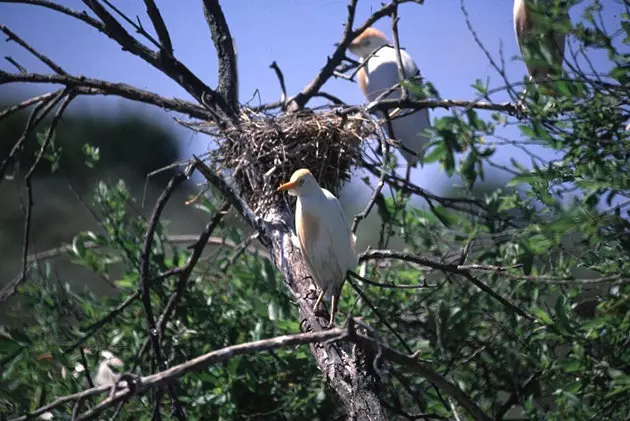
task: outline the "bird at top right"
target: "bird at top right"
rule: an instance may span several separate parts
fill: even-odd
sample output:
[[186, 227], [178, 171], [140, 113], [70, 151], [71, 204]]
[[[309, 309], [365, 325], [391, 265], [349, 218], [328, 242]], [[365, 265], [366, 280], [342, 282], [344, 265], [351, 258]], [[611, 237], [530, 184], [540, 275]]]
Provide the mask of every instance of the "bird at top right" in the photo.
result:
[[[544, 28], [544, 23], [537, 19], [536, 13], [540, 13], [556, 22], [569, 21], [569, 16], [566, 0], [514, 0], [513, 13], [514, 29], [518, 45], [526, 65], [530, 80], [542, 85], [546, 79], [556, 77], [561, 74], [566, 42], [566, 34], [557, 32], [550, 28]], [[550, 89], [544, 89], [545, 93], [554, 94]]]
[[[368, 101], [373, 101], [383, 96], [387, 99], [399, 99], [402, 93], [401, 88], [394, 88], [401, 80], [398, 69], [398, 62], [396, 50], [386, 36], [380, 31], [373, 27], [369, 27], [352, 41], [348, 48], [351, 53], [359, 57], [361, 66], [357, 74], [358, 85]], [[385, 127], [390, 138], [396, 140], [401, 146], [401, 153], [407, 164], [406, 180], [409, 180], [411, 167], [416, 167], [420, 159], [419, 155], [431, 137], [424, 131], [431, 126], [429, 112], [427, 108], [415, 111], [403, 110], [396, 116], [392, 117], [390, 123]], [[411, 56], [401, 48], [400, 53], [401, 65], [404, 79], [409, 79], [421, 77], [420, 71]]]

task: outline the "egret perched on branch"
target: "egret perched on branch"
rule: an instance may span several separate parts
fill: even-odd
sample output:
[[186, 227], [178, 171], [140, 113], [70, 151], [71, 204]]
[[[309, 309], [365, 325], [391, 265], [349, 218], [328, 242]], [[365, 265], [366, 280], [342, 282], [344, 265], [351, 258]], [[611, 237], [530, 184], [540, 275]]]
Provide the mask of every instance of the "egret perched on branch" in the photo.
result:
[[[355, 38], [349, 46], [349, 50], [360, 58], [361, 67], [357, 74], [358, 84], [368, 101], [373, 101], [377, 99], [397, 99], [401, 97], [402, 91], [399, 87], [381, 98], [383, 94], [400, 82], [396, 50], [381, 31], [370, 27]], [[423, 109], [412, 113], [408, 110], [399, 110], [400, 117], [391, 117], [391, 129], [387, 127], [389, 137], [396, 140], [402, 145], [401, 152], [408, 164], [407, 171], [408, 180], [411, 167], [416, 167], [419, 159], [418, 155], [429, 140], [429, 135], [423, 131], [430, 126], [429, 109]], [[420, 77], [420, 72], [410, 55], [403, 50], [400, 50], [402, 68], [405, 79], [416, 78]]]
[[560, 74], [565, 51], [566, 35], [547, 27], [548, 23], [540, 21], [545, 18], [556, 22], [569, 21], [568, 9], [565, 0], [514, 0], [513, 13], [514, 29], [518, 45], [526, 65], [531, 81], [539, 83], [549, 78]]
[[340, 293], [348, 271], [355, 269], [358, 263], [358, 257], [356, 251], [356, 238], [350, 228], [338, 199], [326, 189], [321, 188], [314, 177], [308, 169], [299, 169], [292, 174], [290, 181], [279, 186], [277, 191], [287, 191], [290, 195], [297, 196], [297, 201], [295, 213], [295, 225], [302, 252], [307, 263], [313, 280], [321, 291], [315, 304], [316, 309], [322, 300], [331, 301], [329, 327], [334, 324], [334, 316], [338, 303]]

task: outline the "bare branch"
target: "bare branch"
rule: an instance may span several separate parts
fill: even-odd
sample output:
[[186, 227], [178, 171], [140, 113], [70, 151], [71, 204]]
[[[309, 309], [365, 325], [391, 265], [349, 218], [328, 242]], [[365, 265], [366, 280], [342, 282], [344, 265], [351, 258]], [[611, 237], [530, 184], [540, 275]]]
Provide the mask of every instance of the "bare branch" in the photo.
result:
[[[337, 328], [325, 331], [282, 336], [230, 346], [205, 354], [155, 374], [143, 377], [139, 381], [133, 392], [141, 393], [167, 384], [173, 380], [190, 372], [197, 371], [227, 360], [236, 356], [245, 355], [274, 349], [282, 347], [289, 347], [299, 345], [338, 340], [343, 338], [347, 333], [342, 329]], [[110, 386], [102, 386], [63, 397], [26, 415], [14, 419], [11, 421], [22, 421], [32, 418], [66, 403], [107, 392], [110, 390]], [[84, 419], [90, 419], [120, 400], [127, 398], [130, 390], [128, 388], [122, 390], [100, 403], [97, 410], [88, 414], [83, 414]]]
[[20, 45], [32, 54], [58, 74], [67, 74], [60, 66], [55, 63], [48, 57], [38, 52], [32, 47], [28, 43], [18, 36], [7, 27], [3, 25], [0, 25], [0, 30], [5, 33], [8, 37], [7, 41], [13, 41]]
[[218, 86], [217, 90], [223, 97], [231, 109], [236, 113], [238, 101], [237, 92], [238, 84], [237, 65], [233, 42], [228, 25], [218, 0], [203, 0], [204, 15], [210, 30], [213, 42], [217, 51], [218, 63]]
[[21, 73], [27, 73], [27, 72], [26, 68], [17, 62], [16, 60], [9, 56], [5, 56], [5, 59], [11, 64]]
[[281, 97], [279, 101], [279, 102], [283, 104], [283, 108], [284, 108], [284, 104], [286, 104], [287, 97], [287, 93], [286, 89], [284, 76], [276, 61], [273, 61], [271, 65], [270, 66], [271, 69], [273, 69], [279, 81], [281, 89]]
[[62, 90], [64, 89], [56, 91], [47, 93], [33, 97], [23, 101], [20, 103], [6, 108], [0, 112], [0, 121], [7, 116], [36, 104], [47, 101], [64, 91]]
[[173, 54], [173, 48], [169, 33], [164, 21], [162, 17], [159, 9], [153, 0], [144, 0], [148, 15], [160, 40], [162, 51], [171, 57]]
[[[505, 103], [499, 104], [477, 101], [453, 100], [442, 100], [426, 99], [422, 100], [416, 99], [381, 99], [368, 104], [366, 108], [367, 112], [381, 111], [386, 112], [392, 109], [399, 108], [412, 110], [433, 109], [437, 108], [450, 109], [456, 107], [470, 108], [484, 110], [505, 112], [513, 115], [517, 114], [518, 110], [517, 105], [510, 103]], [[349, 108], [343, 112], [351, 112]]]
[[94, 79], [80, 76], [62, 75], [50, 75], [30, 73], [24, 74], [14, 74], [5, 72], [0, 70], [0, 85], [14, 82], [45, 83], [60, 84], [75, 89], [79, 94], [88, 95], [115, 95], [124, 98], [153, 105], [170, 110], [186, 114], [192, 117], [206, 120], [211, 118], [212, 114], [198, 105], [191, 102], [175, 98], [169, 99], [145, 90], [139, 89], [127, 84], [110, 82], [98, 79]]

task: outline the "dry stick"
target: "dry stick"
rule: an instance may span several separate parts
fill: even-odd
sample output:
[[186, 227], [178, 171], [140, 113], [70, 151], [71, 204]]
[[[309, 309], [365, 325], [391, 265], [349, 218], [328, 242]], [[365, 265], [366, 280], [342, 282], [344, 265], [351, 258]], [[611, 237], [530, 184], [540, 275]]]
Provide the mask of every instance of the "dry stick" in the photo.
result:
[[[157, 201], [146, 232], [143, 249], [141, 254], [140, 279], [140, 290], [142, 301], [144, 307], [147, 324], [148, 334], [153, 351], [153, 365], [152, 369], [162, 371], [166, 368], [162, 355], [160, 340], [160, 334], [157, 328], [152, 308], [149, 286], [150, 278], [150, 256], [154, 235], [158, 225], [162, 212], [175, 189], [188, 178], [184, 173], [180, 172], [173, 177]], [[171, 401], [173, 413], [177, 419], [184, 420], [185, 416], [173, 387], [170, 384], [167, 389]], [[155, 405], [160, 406], [159, 400], [155, 397]]]
[[[515, 114], [519, 111], [517, 106], [508, 102], [499, 104], [487, 102], [478, 101], [431, 99], [384, 99], [373, 101], [367, 105], [367, 111], [372, 112], [376, 110], [386, 112], [391, 109], [399, 108], [412, 110], [433, 109], [437, 108], [450, 109], [456, 107], [460, 107], [484, 110], [505, 112], [511, 114]], [[352, 108], [344, 112], [355, 112]]]
[[[391, 14], [392, 22], [392, 35], [396, 57], [396, 61], [399, 81], [403, 81], [407, 79], [404, 68], [402, 62], [402, 58], [400, 50], [400, 45], [398, 31], [398, 23], [399, 19], [398, 14], [398, 6], [395, 6]], [[401, 84], [401, 99], [407, 99], [408, 95], [407, 89]]]
[[161, 53], [165, 53], [170, 56], [174, 55], [173, 54], [173, 48], [169, 33], [164, 21], [162, 17], [159, 9], [153, 0], [144, 0], [147, 12], [160, 41], [161, 47]]
[[[28, 256], [28, 250], [30, 242], [30, 230], [31, 226], [33, 202], [32, 191], [32, 177], [52, 140], [55, 130], [65, 110], [75, 96], [71, 93], [64, 91], [61, 95], [66, 97], [57, 110], [38, 153], [35, 160], [27, 172], [24, 178], [27, 195], [26, 217], [24, 227], [24, 233], [22, 255], [22, 266], [21, 283], [26, 280]], [[14, 290], [16, 292], [18, 284]]]
[[71, 352], [95, 334], [98, 330], [111, 321], [133, 303], [136, 299], [140, 297], [140, 291], [137, 291], [132, 294], [123, 302], [109, 312], [106, 316], [84, 329], [87, 331], [81, 338], [71, 345], [63, 350], [64, 354]]
[[5, 56], [5, 59], [11, 64], [15, 67], [17, 68], [20, 73], [27, 73], [27, 71], [25, 67], [19, 64], [16, 60], [9, 56]]
[[0, 112], [0, 120], [8, 116], [32, 105], [47, 101], [56, 95], [58, 95], [64, 90], [60, 90], [51, 92], [40, 95], [27, 99], [20, 103], [6, 108]]
[[[75, 89], [78, 93], [92, 95], [114, 95], [135, 101], [157, 106], [161, 108], [186, 114], [192, 117], [202, 119], [211, 119], [211, 114], [202, 107], [194, 103], [184, 100], [176, 98], [167, 98], [145, 90], [140, 89], [124, 83], [116, 83], [79, 76], [29, 73], [25, 74], [20, 74], [8, 73], [0, 70], [0, 85], [13, 82], [44, 83], [60, 84]], [[87, 91], [86, 88], [92, 88], [96, 91]]]
[[271, 65], [270, 66], [271, 69], [273, 69], [279, 81], [280, 86], [281, 90], [281, 97], [279, 101], [282, 105], [282, 107], [283, 111], [286, 107], [286, 100], [287, 98], [285, 81], [284, 76], [276, 61], [273, 61]]
[[[162, 334], [168, 321], [175, 309], [178, 302], [182, 297], [187, 283], [191, 273], [198, 261], [212, 233], [217, 227], [229, 209], [229, 204], [223, 204], [198, 237], [196, 242], [193, 246], [193, 252], [185, 264], [182, 268], [177, 268], [180, 278], [173, 293], [158, 320], [157, 324], [160, 341], [163, 339]], [[150, 343], [150, 339], [147, 339], [136, 356], [133, 369], [139, 364]]]
[[7, 41], [14, 41], [28, 51], [58, 74], [67, 74], [60, 66], [55, 63], [48, 57], [40, 53], [32, 47], [25, 41], [14, 33], [7, 27], [3, 25], [0, 25], [0, 31], [4, 32], [8, 37], [9, 37]]

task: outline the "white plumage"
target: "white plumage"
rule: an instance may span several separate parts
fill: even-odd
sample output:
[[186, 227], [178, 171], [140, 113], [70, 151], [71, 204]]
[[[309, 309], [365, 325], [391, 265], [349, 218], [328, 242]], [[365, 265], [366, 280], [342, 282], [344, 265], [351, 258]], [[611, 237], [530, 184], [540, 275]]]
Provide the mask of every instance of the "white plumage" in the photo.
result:
[[281, 191], [286, 190], [290, 195], [297, 196], [295, 219], [296, 229], [302, 251], [307, 262], [314, 282], [319, 288], [321, 292], [314, 307], [317, 307], [321, 300], [331, 301], [330, 317], [329, 326], [333, 324], [337, 303], [347, 272], [356, 268], [358, 261], [356, 250], [356, 237], [351, 231], [343, 210], [337, 198], [327, 190], [320, 187], [308, 169], [300, 169], [293, 174], [289, 182], [281, 185], [277, 190]]
[[[392, 47], [384, 34], [375, 28], [369, 28], [355, 38], [349, 47], [350, 51], [359, 57], [362, 64], [367, 59], [367, 63], [357, 73], [359, 85], [369, 102], [374, 100], [400, 81], [396, 54], [396, 50]], [[424, 133], [425, 129], [431, 126], [428, 108], [409, 114], [410, 110], [401, 110], [400, 114], [404, 117], [394, 117], [391, 122], [393, 133], [388, 131], [389, 136], [396, 140], [406, 148], [414, 152], [415, 155], [401, 148], [401, 153], [410, 167], [415, 167], [419, 159], [418, 155], [429, 140], [429, 135]], [[405, 78], [409, 79], [420, 76], [420, 72], [410, 55], [403, 50], [400, 50], [402, 66]], [[400, 98], [402, 91], [399, 87], [384, 98]]]
[[[99, 364], [96, 373], [92, 376], [92, 380], [95, 387], [106, 385], [115, 385], [121, 375], [117, 372], [125, 365], [122, 360], [109, 351], [104, 350], [100, 353], [103, 359]], [[76, 363], [74, 371], [74, 377], [76, 378], [80, 376], [85, 369], [82, 363]], [[89, 385], [86, 377], [83, 381], [83, 387], [87, 388]], [[126, 387], [126, 382], [121, 382], [120, 387]]]
[[[540, 28], [536, 28], [536, 23], [529, 4], [536, 5], [543, 8], [547, 15], [557, 20], [569, 20], [568, 14], [565, 9], [555, 17], [551, 13], [554, 0], [514, 0], [513, 13], [514, 30], [521, 54], [525, 60], [530, 79], [538, 83], [545, 79], [558, 74], [561, 67], [564, 56], [566, 37], [564, 33], [541, 32]], [[534, 58], [534, 61], [527, 61], [528, 58]]]

